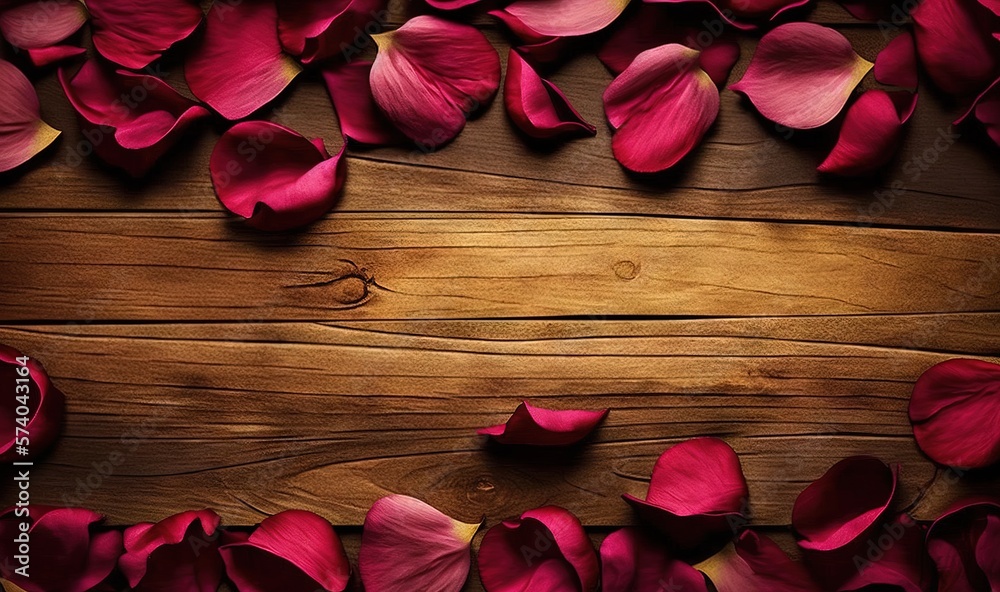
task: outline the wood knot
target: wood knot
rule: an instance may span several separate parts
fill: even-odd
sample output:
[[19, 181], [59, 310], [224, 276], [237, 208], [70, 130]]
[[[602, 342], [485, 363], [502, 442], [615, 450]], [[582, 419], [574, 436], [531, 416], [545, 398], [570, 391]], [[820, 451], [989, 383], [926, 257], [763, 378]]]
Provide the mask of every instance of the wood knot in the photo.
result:
[[628, 260], [624, 260], [618, 262], [613, 265], [613, 269], [617, 277], [622, 280], [627, 281], [634, 280], [639, 274], [641, 267], [640, 265]]

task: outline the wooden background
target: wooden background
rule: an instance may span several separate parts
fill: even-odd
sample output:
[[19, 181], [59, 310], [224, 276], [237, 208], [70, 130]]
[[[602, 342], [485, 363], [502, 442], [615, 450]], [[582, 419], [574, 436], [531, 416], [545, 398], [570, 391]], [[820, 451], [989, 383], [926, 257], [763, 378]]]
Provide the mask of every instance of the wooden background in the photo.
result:
[[[33, 476], [33, 503], [79, 503], [107, 514], [112, 525], [154, 520], [188, 508], [214, 507], [229, 525], [249, 525], [286, 508], [312, 509], [345, 528], [352, 549], [369, 504], [388, 493], [414, 494], [463, 521], [496, 521], [544, 503], [566, 506], [598, 533], [633, 520], [621, 492], [643, 495], [654, 460], [667, 447], [693, 436], [716, 435], [738, 450], [750, 485], [754, 524], [784, 529], [796, 494], [843, 456], [868, 453], [902, 465], [901, 504], [930, 519], [960, 493], [998, 488], [996, 474], [948, 475], [937, 470], [916, 448], [905, 411], [913, 382], [925, 368], [952, 357], [1000, 357], [1000, 209], [998, 154], [975, 128], [959, 128], [959, 141], [934, 146], [960, 108], [925, 89], [897, 162], [876, 180], [841, 182], [820, 177], [814, 170], [836, 138], [836, 129], [784, 136], [731, 91], [723, 91], [720, 118], [702, 146], [676, 171], [652, 180], [629, 177], [612, 158], [600, 96], [612, 78], [589, 51], [550, 75], [599, 130], [598, 136], [548, 148], [531, 147], [514, 131], [498, 101], [451, 145], [433, 155], [393, 148], [351, 151], [346, 190], [335, 212], [301, 233], [266, 236], [225, 215], [214, 198], [206, 163], [223, 125], [194, 132], [145, 181], [130, 181], [88, 157], [77, 167], [72, 155], [82, 138], [53, 72], [37, 79], [45, 120], [65, 133], [58, 146], [22, 172], [3, 176], [0, 194], [0, 340], [42, 360], [70, 401], [65, 435]], [[613, 408], [591, 442], [574, 450], [528, 455], [487, 447], [474, 429], [503, 421], [522, 399], [553, 408]], [[341, 141], [332, 107], [318, 76], [306, 75], [266, 116], [337, 148]], [[831, 2], [806, 14], [840, 29], [869, 61], [893, 34], [857, 22]], [[481, 23], [506, 60], [506, 36], [485, 18]], [[730, 80], [743, 74], [756, 40], [743, 36], [743, 55]], [[14, 499], [7, 479], [2, 502]]]

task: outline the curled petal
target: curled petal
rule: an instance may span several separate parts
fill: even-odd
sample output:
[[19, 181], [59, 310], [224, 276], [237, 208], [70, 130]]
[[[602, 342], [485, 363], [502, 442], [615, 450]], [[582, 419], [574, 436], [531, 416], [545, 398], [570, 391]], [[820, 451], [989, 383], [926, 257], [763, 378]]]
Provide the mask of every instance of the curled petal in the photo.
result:
[[598, 559], [589, 538], [577, 518], [565, 509], [554, 506], [545, 506], [522, 514], [520, 518], [501, 522], [487, 532], [480, 547], [478, 562], [482, 582], [486, 592], [518, 592], [530, 590], [544, 590], [548, 592], [592, 592], [597, 588], [599, 577]]
[[765, 118], [793, 129], [807, 129], [819, 127], [833, 120], [841, 111], [853, 90], [873, 65], [856, 54], [845, 37], [833, 29], [810, 23], [796, 22], [777, 27], [762, 38], [744, 77], [730, 88], [747, 96]]
[[717, 117], [720, 101], [718, 90], [710, 77], [698, 64], [699, 52], [678, 44], [668, 44], [643, 52], [613, 81], [604, 94], [604, 106], [609, 121], [616, 130], [612, 145], [616, 159], [627, 169], [640, 173], [656, 173], [672, 167], [691, 151], [700, 141]]
[[27, 50], [28, 57], [32, 64], [37, 67], [43, 67], [76, 57], [82, 56], [86, 54], [86, 49], [80, 47], [65, 45], [57, 45], [49, 47]]
[[715, 438], [696, 438], [671, 447], [660, 456], [654, 468], [646, 499], [641, 500], [627, 494], [622, 497], [646, 520], [664, 532], [674, 546], [686, 549], [697, 547], [711, 538], [732, 533], [747, 519], [745, 514], [749, 493], [738, 457], [731, 447], [723, 441]]
[[516, 0], [500, 11], [508, 17], [505, 21], [518, 21], [523, 28], [531, 31], [538, 35], [556, 37], [585, 35], [602, 30], [618, 18], [629, 4], [629, 0]]
[[218, 549], [226, 566], [226, 573], [241, 592], [312, 592], [319, 589], [331, 592], [342, 592], [350, 579], [350, 565], [341, 542], [329, 522], [317, 515], [306, 511], [288, 510], [265, 519], [247, 540], [225, 545]]
[[[51, 382], [43, 366], [33, 358], [29, 358], [26, 364], [20, 364], [26, 356], [10, 347], [0, 345], [0, 382], [3, 398], [0, 402], [0, 418], [3, 422], [0, 434], [0, 462], [29, 461], [37, 458], [50, 447], [59, 435], [65, 411], [65, 397]], [[30, 440], [26, 454], [20, 454], [16, 428], [21, 428], [29, 434]], [[19, 413], [22, 407], [27, 407], [27, 413]], [[27, 392], [22, 388], [17, 385], [27, 386]]]
[[[887, 20], [905, 17], [906, 13], [892, 0], [838, 0], [839, 4], [855, 18], [859, 20], [873, 22], [881, 20]], [[895, 10], [899, 12], [899, 17], [894, 17], [893, 12]]]
[[849, 176], [865, 175], [877, 171], [889, 162], [895, 154], [902, 140], [903, 126], [912, 113], [916, 103], [916, 94], [904, 91], [890, 93], [879, 89], [867, 90], [848, 110], [837, 143], [831, 152], [818, 168], [820, 172]]
[[298, 0], [294, 2], [278, 2], [279, 22], [279, 32], [282, 45], [286, 50], [306, 64], [326, 59], [335, 55], [343, 55], [346, 59], [352, 56], [345, 51], [358, 50], [352, 43], [365, 32], [372, 33], [380, 31], [389, 16], [384, 10], [384, 0]]
[[214, 187], [219, 200], [227, 210], [246, 219], [249, 226], [266, 231], [282, 231], [303, 226], [320, 218], [332, 208], [338, 198], [346, 176], [345, 146], [331, 159], [321, 140], [310, 141], [290, 128], [264, 121], [250, 121], [236, 124], [222, 136], [212, 153], [210, 167]]
[[183, 135], [192, 123], [209, 115], [207, 110], [181, 95], [160, 78], [126, 71], [110, 72], [95, 60], [89, 60], [72, 79], [68, 79], [64, 70], [60, 70], [59, 77], [66, 96], [80, 117], [85, 136], [102, 159], [136, 177], [144, 175]]
[[1000, 501], [993, 499], [972, 499], [958, 502], [933, 523], [927, 533], [927, 548], [937, 567], [939, 579], [939, 589], [943, 592], [972, 592], [995, 590], [1000, 586], [1000, 535]]
[[392, 123], [408, 137], [430, 150], [451, 141], [464, 127], [467, 118], [491, 100], [498, 89], [501, 73], [499, 56], [482, 33], [470, 26], [447, 21], [431, 16], [417, 16], [396, 30], [374, 36], [380, 49], [371, 70], [371, 88], [376, 102]]
[[95, 48], [106, 58], [126, 68], [135, 70], [144, 68], [157, 59], [174, 44], [189, 37], [202, 21], [203, 13], [198, 3], [191, 0], [158, 0], [154, 2], [139, 0], [87, 0], [87, 6], [92, 16], [93, 40]]
[[771, 539], [748, 530], [743, 532], [735, 542], [725, 547], [722, 552], [695, 566], [707, 575], [718, 592], [818, 592], [822, 589], [813, 582], [807, 569], [801, 564], [790, 559]]
[[398, 590], [424, 590], [436, 592], [457, 592], [464, 587], [471, 565], [471, 540], [481, 525], [463, 523], [450, 518], [422, 501], [404, 495], [390, 495], [377, 501], [368, 512], [365, 520], [359, 559], [359, 567], [363, 584], [367, 592], [394, 592]]
[[575, 39], [570, 37], [542, 35], [527, 27], [520, 20], [501, 10], [493, 10], [488, 13], [501, 20], [522, 43], [514, 48], [520, 53], [533, 59], [536, 63], [547, 64], [556, 62], [567, 56], [573, 47]]
[[925, 0], [912, 12], [916, 45], [921, 61], [935, 84], [947, 93], [954, 95], [971, 95], [979, 93], [1000, 74], [1000, 46], [990, 33], [1000, 27], [997, 17], [975, 0]]
[[550, 410], [532, 406], [527, 402], [522, 402], [505, 424], [484, 428], [477, 431], [480, 435], [488, 435], [501, 444], [562, 446], [577, 443], [590, 434], [607, 415], [609, 410], [594, 411], [572, 410]]
[[0, 172], [8, 171], [25, 163], [50, 145], [62, 133], [49, 126], [41, 120], [39, 103], [37, 95], [29, 80], [13, 65], [0, 59]]
[[801, 537], [799, 544], [804, 549], [815, 551], [830, 551], [842, 548], [856, 541], [871, 528], [887, 510], [893, 498], [898, 478], [898, 467], [894, 470], [877, 458], [865, 456], [855, 456], [840, 461], [800, 493], [794, 504], [791, 524]]
[[223, 577], [224, 566], [218, 551], [220, 537], [217, 531], [221, 518], [214, 512], [208, 509], [200, 511], [186, 511], [167, 518], [157, 523], [141, 523], [127, 528], [124, 533], [125, 553], [119, 558], [119, 566], [130, 586], [140, 592], [148, 590], [170, 590], [180, 592], [216, 592]]
[[838, 592], [850, 592], [882, 589], [903, 592], [934, 592], [934, 569], [924, 545], [925, 527], [906, 514], [902, 515], [884, 525], [851, 560], [838, 565], [836, 571], [848, 578], [837, 587]]
[[209, 11], [205, 33], [198, 47], [189, 54], [185, 64], [185, 76], [193, 94], [228, 119], [235, 120], [247, 117], [277, 97], [301, 71], [301, 67], [289, 56], [283, 53], [277, 32], [277, 11], [273, 0], [216, 0]]
[[668, 591], [709, 592], [704, 576], [688, 564], [673, 557], [665, 546], [635, 528], [630, 527], [613, 532], [605, 538], [600, 549], [602, 573], [602, 591], [607, 592], [664, 592]]
[[984, 125], [989, 136], [999, 147], [1000, 145], [1000, 79], [997, 80], [977, 101], [974, 107], [974, 113], [976, 118]]
[[13, 507], [0, 514], [0, 551], [7, 560], [0, 563], [0, 575], [27, 592], [84, 592], [93, 589], [107, 580], [113, 571], [122, 552], [122, 535], [117, 531], [99, 529], [105, 517], [92, 511], [80, 508], [59, 508], [31, 505], [29, 532], [31, 557], [35, 559], [30, 565], [29, 578], [14, 571], [20, 565], [11, 559], [18, 554], [16, 538], [22, 536], [21, 525], [24, 518], [17, 516]]
[[28, 50], [48, 48], [62, 42], [80, 29], [86, 21], [88, 17], [86, 8], [77, 0], [34, 0], [17, 5], [0, 13], [0, 32], [7, 41], [15, 47]]
[[[750, 21], [773, 19], [786, 11], [808, 4], [812, 0], [693, 0], [698, 3], [707, 3], [718, 12], [726, 22], [740, 29], [747, 30], [755, 29], [756, 25]], [[692, 0], [645, 0], [649, 2], [674, 4], [691, 2]]]
[[567, 134], [580, 133], [588, 135], [596, 135], [596, 128], [585, 121], [558, 87], [543, 78], [512, 48], [509, 53], [504, 96], [507, 112], [516, 126], [529, 136], [540, 139], [547, 139]]
[[904, 31], [893, 39], [877, 56], [874, 65], [874, 73], [876, 80], [883, 84], [911, 89], [915, 91], [918, 85], [918, 78], [916, 49], [913, 36], [910, 32]]
[[372, 95], [370, 81], [371, 62], [356, 61], [336, 65], [323, 70], [324, 79], [338, 117], [342, 134], [349, 139], [359, 143], [377, 146], [395, 144], [404, 139], [401, 133], [394, 128], [377, 106]]
[[918, 445], [931, 459], [940, 464], [965, 468], [981, 468], [1000, 462], [1000, 365], [972, 359], [953, 359], [936, 365], [923, 373], [914, 386], [909, 408], [909, 415]]

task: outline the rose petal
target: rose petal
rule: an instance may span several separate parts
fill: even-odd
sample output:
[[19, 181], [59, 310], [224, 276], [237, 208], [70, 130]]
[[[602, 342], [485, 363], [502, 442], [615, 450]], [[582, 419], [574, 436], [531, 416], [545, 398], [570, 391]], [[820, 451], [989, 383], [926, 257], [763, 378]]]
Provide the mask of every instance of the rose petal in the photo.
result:
[[544, 590], [548, 592], [592, 592], [597, 588], [599, 577], [599, 563], [591, 542], [578, 519], [567, 510], [554, 506], [546, 506], [520, 514], [520, 518], [501, 522], [487, 532], [481, 544], [478, 559], [481, 580], [486, 592], [518, 592], [530, 590]]
[[431, 16], [417, 16], [396, 30], [374, 36], [380, 49], [371, 70], [371, 87], [375, 101], [396, 127], [423, 147], [433, 149], [450, 141], [464, 128], [467, 117], [490, 101], [498, 90], [501, 73], [499, 56], [481, 32], [471, 26], [454, 23]]
[[974, 111], [975, 117], [985, 126], [988, 136], [1000, 147], [1000, 79], [997, 80], [977, 101], [974, 107]]
[[273, 0], [216, 0], [209, 12], [204, 36], [198, 46], [189, 55], [185, 64], [185, 76], [193, 94], [228, 119], [235, 120], [247, 117], [277, 97], [302, 70], [294, 60], [283, 53], [277, 33], [277, 11]]
[[672, 446], [660, 456], [654, 467], [646, 499], [642, 500], [627, 494], [622, 496], [642, 517], [664, 532], [674, 546], [687, 549], [696, 547], [719, 535], [731, 534], [746, 519], [745, 514], [749, 492], [738, 457], [731, 447], [723, 441], [715, 438], [697, 438]]
[[507, 113], [518, 128], [529, 136], [539, 139], [549, 139], [563, 135], [575, 134], [596, 135], [596, 127], [586, 122], [583, 118], [571, 105], [568, 98], [553, 83], [544, 79], [512, 48], [509, 53], [504, 96]]
[[849, 176], [859, 176], [875, 172], [892, 160], [902, 140], [903, 126], [914, 110], [917, 95], [906, 91], [890, 93], [879, 89], [867, 90], [848, 110], [837, 143], [831, 152], [818, 168], [820, 172]]
[[1000, 501], [983, 498], [966, 500], [956, 503], [933, 523], [927, 533], [927, 548], [938, 569], [939, 589], [943, 592], [974, 592], [994, 590], [1000, 582], [996, 575], [1000, 565], [1000, 550], [997, 546], [997, 523], [1000, 518]]
[[158, 523], [141, 523], [126, 529], [124, 533], [125, 553], [119, 558], [119, 566], [130, 586], [138, 592], [154, 591], [191, 592], [216, 592], [223, 577], [224, 565], [218, 552], [219, 538], [217, 531], [221, 518], [214, 512], [208, 509], [200, 511], [186, 511], [167, 518]]
[[363, 31], [370, 32], [369, 25], [380, 29], [389, 16], [384, 11], [385, 0], [297, 0], [293, 2], [278, 2], [279, 22], [279, 33], [282, 45], [288, 53], [298, 57], [302, 63], [307, 64], [341, 54], [348, 58], [344, 48], [353, 48], [352, 43]]
[[427, 4], [435, 8], [442, 10], [456, 10], [470, 6], [481, 2], [481, 0], [426, 0]]
[[63, 45], [57, 45], [51, 47], [27, 50], [28, 57], [32, 64], [37, 67], [45, 67], [72, 58], [82, 56], [86, 54], [86, 49], [80, 47]]
[[627, 169], [639, 173], [653, 173], [665, 170], [675, 165], [697, 145], [717, 117], [720, 102], [718, 90], [710, 77], [698, 64], [699, 52], [678, 44], [668, 44], [643, 52], [613, 81], [604, 94], [604, 107], [610, 123], [616, 130], [612, 144], [616, 159]]
[[871, 528], [887, 510], [893, 498], [898, 478], [898, 467], [894, 470], [877, 458], [866, 456], [854, 456], [838, 462], [821, 477], [800, 493], [795, 502], [792, 515], [792, 525], [800, 536], [799, 546], [807, 550], [829, 551], [841, 548], [856, 541]]
[[576, 39], [569, 37], [542, 35], [525, 26], [520, 20], [501, 10], [493, 10], [488, 13], [502, 21], [522, 43], [514, 47], [520, 53], [533, 59], [536, 63], [547, 64], [559, 61], [571, 53]]
[[62, 133], [45, 124], [40, 117], [40, 108], [37, 94], [28, 79], [14, 66], [8, 62], [0, 60], [0, 172], [11, 170], [25, 163], [50, 145]]
[[765, 118], [792, 129], [807, 129], [819, 127], [833, 120], [841, 111], [853, 90], [873, 65], [856, 54], [847, 39], [835, 30], [815, 24], [796, 22], [777, 27], [762, 38], [743, 78], [729, 88], [747, 96]]
[[722, 552], [695, 566], [707, 575], [718, 592], [820, 592], [820, 587], [813, 582], [808, 571], [802, 564], [793, 561], [769, 538], [747, 530], [742, 533], [734, 543], [726, 546]]
[[404, 495], [390, 495], [379, 500], [372, 506], [365, 519], [359, 561], [361, 579], [367, 592], [394, 592], [400, 590], [424, 590], [436, 592], [457, 592], [464, 587], [471, 564], [471, 540], [481, 525], [463, 523], [450, 518], [422, 501]]
[[373, 62], [349, 62], [324, 69], [323, 74], [329, 93], [338, 117], [342, 134], [349, 139], [364, 144], [379, 146], [401, 143], [405, 139], [399, 131], [394, 128], [377, 106], [372, 95], [370, 83], [370, 73]]
[[935, 84], [947, 93], [955, 95], [970, 95], [978, 93], [1000, 74], [1000, 45], [990, 34], [997, 29], [997, 17], [987, 10], [976, 0], [925, 0], [912, 12], [916, 45], [921, 61]]
[[900, 17], [905, 17], [906, 15], [902, 8], [899, 7], [894, 0], [838, 0], [838, 3], [854, 17], [859, 20], [874, 22], [881, 20], [889, 20], [893, 18], [893, 10], [899, 11]]
[[21, 4], [5, 10], [0, 15], [0, 32], [7, 41], [15, 47], [23, 49], [42, 49], [58, 44], [78, 31], [88, 19], [87, 9], [77, 0], [36, 0]]
[[580, 442], [593, 431], [609, 413], [608, 409], [597, 411], [569, 410], [550, 410], [532, 406], [526, 401], [518, 406], [506, 423], [477, 430], [477, 434], [490, 436], [497, 442], [507, 445], [565, 446]]
[[847, 561], [837, 566], [837, 573], [848, 577], [837, 588], [838, 592], [850, 592], [866, 590], [889, 589], [901, 592], [934, 592], [934, 569], [924, 545], [925, 528], [906, 514], [902, 514], [877, 532], [868, 542], [863, 552], [855, 555]]
[[605, 538], [600, 549], [602, 572], [602, 592], [665, 592], [670, 591], [709, 592], [704, 576], [688, 564], [674, 558], [665, 546], [635, 528], [630, 527], [613, 532]]
[[874, 73], [876, 80], [883, 84], [902, 87], [915, 91], [918, 85], [918, 78], [916, 49], [913, 36], [910, 32], [905, 31], [898, 35], [877, 55], [874, 65]]
[[65, 70], [60, 70], [59, 78], [66, 96], [80, 117], [85, 136], [102, 159], [136, 177], [142, 176], [173, 146], [180, 140], [192, 123], [209, 115], [208, 111], [180, 94], [160, 78], [121, 70], [115, 73], [106, 69], [96, 60], [88, 60], [72, 79], [68, 79]]
[[500, 11], [512, 20], [518, 21], [520, 25], [538, 35], [556, 37], [585, 35], [602, 30], [618, 18], [629, 4], [629, 0], [516, 0]]
[[226, 566], [227, 575], [241, 592], [312, 592], [319, 589], [332, 592], [342, 592], [350, 580], [350, 565], [341, 542], [330, 523], [316, 514], [298, 510], [288, 510], [265, 519], [247, 540], [222, 546], [219, 551]]
[[93, 41], [95, 48], [106, 58], [124, 67], [135, 70], [144, 68], [157, 59], [174, 44], [187, 38], [197, 29], [203, 17], [201, 7], [192, 0], [158, 0], [154, 2], [139, 0], [87, 0], [87, 7], [92, 17]]
[[336, 202], [346, 177], [345, 144], [337, 154], [331, 158], [320, 140], [310, 141], [290, 128], [264, 121], [249, 121], [235, 125], [223, 135], [213, 151], [210, 161], [210, 168], [216, 193], [223, 206], [232, 213], [244, 218], [251, 227], [267, 231], [283, 231], [307, 225], [326, 214]]
[[[25, 357], [21, 352], [0, 344], [0, 382], [3, 400], [0, 404], [0, 435], [0, 462], [29, 461], [37, 458], [49, 448], [59, 436], [65, 411], [65, 396], [52, 383], [41, 363], [31, 357], [24, 366], [17, 359]], [[23, 428], [29, 435], [28, 454], [19, 454], [18, 441], [23, 440], [25, 433], [16, 434], [16, 428]], [[18, 414], [18, 407], [27, 406], [28, 414]], [[26, 394], [18, 385], [25, 385], [29, 388]], [[2, 79], [2, 67], [6, 62], [0, 62], [0, 79]], [[27, 367], [27, 376], [20, 371], [23, 367]], [[26, 418], [26, 425], [19, 423], [20, 418]], [[1, 105], [8, 105], [5, 100]]]
[[755, 29], [757, 25], [747, 21], [772, 20], [786, 11], [807, 5], [812, 0], [644, 0], [648, 2], [671, 4], [692, 2], [697, 3], [707, 3], [713, 7], [726, 22], [740, 29], [747, 30]]
[[977, 360], [953, 359], [936, 365], [923, 373], [914, 386], [909, 408], [909, 415], [918, 445], [931, 459], [940, 464], [966, 468], [981, 468], [1000, 462], [1000, 365]]
[[990, 515], [976, 547], [976, 560], [986, 577], [992, 590], [1000, 589], [1000, 515]]

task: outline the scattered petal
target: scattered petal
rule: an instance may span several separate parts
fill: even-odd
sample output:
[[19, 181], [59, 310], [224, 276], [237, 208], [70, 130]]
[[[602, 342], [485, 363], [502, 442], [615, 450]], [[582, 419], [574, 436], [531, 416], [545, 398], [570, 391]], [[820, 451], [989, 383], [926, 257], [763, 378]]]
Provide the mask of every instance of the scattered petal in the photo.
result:
[[769, 538], [748, 530], [743, 532], [735, 542], [726, 546], [722, 552], [695, 566], [707, 575], [718, 592], [820, 592], [820, 587], [813, 582], [807, 569], [801, 564], [792, 560]]
[[[17, 360], [25, 358], [23, 354], [12, 348], [0, 344], [0, 382], [3, 386], [0, 419], [3, 423], [0, 439], [0, 462], [29, 461], [37, 458], [50, 447], [59, 436], [65, 411], [65, 397], [51, 382], [43, 366], [31, 357], [24, 366]], [[18, 454], [18, 440], [23, 439], [23, 432], [19, 439], [15, 431], [19, 427], [27, 431], [31, 437], [27, 455]], [[18, 407], [27, 406], [27, 414], [18, 414]], [[18, 422], [19, 417], [27, 417], [27, 424], [23, 425]], [[3, 80], [2, 71], [5, 62], [0, 62], [0, 80]], [[28, 392], [16, 386], [20, 384], [26, 384]], [[18, 379], [27, 379], [27, 383], [17, 383]], [[8, 101], [2, 101], [1, 105], [8, 105]]]
[[396, 30], [375, 36], [379, 51], [371, 70], [371, 88], [376, 102], [392, 123], [406, 135], [424, 148], [433, 149], [450, 141], [464, 128], [467, 118], [491, 100], [499, 87], [501, 72], [499, 56], [482, 33], [470, 26], [451, 22], [432, 16], [417, 16]]
[[577, 518], [567, 510], [554, 506], [547, 506], [522, 513], [519, 519], [506, 520], [491, 528], [486, 534], [480, 547], [478, 562], [482, 584], [487, 592], [519, 592], [533, 590], [552, 592], [593, 592], [598, 587], [599, 573], [598, 559], [589, 538]]
[[27, 50], [28, 58], [35, 67], [44, 67], [76, 57], [84, 56], [86, 53], [86, 49], [80, 47], [65, 45], [56, 45], [51, 47], [36, 49], [31, 49]]
[[914, 386], [909, 408], [909, 415], [918, 445], [934, 461], [943, 465], [966, 468], [980, 468], [996, 464], [1000, 459], [1000, 365], [972, 359], [953, 359], [936, 365], [923, 373]]
[[888, 21], [893, 18], [893, 9], [898, 10], [901, 16], [905, 17], [905, 13], [898, 6], [894, 0], [839, 0], [840, 5], [851, 14], [856, 19], [865, 21], [874, 22], [881, 20]]
[[879, 89], [873, 89], [865, 92], [847, 111], [837, 143], [831, 152], [818, 168], [820, 172], [849, 176], [866, 175], [877, 171], [890, 162], [897, 151], [902, 139], [903, 127], [915, 108], [917, 95], [908, 91], [887, 92]]
[[673, 557], [667, 547], [635, 528], [629, 527], [613, 532], [605, 538], [600, 549], [602, 572], [602, 592], [666, 592], [673, 591], [696, 592], [709, 592], [703, 575], [688, 564]]
[[847, 576], [846, 580], [837, 587], [838, 592], [858, 592], [868, 590], [897, 590], [901, 592], [934, 592], [934, 567], [925, 549], [924, 541], [926, 528], [907, 515], [902, 514], [879, 530], [868, 542], [864, 550], [855, 555], [848, 561], [837, 566], [836, 573]]
[[602, 422], [609, 412], [607, 409], [598, 411], [570, 410], [550, 410], [532, 406], [526, 401], [520, 404], [505, 424], [479, 429], [477, 433], [490, 436], [499, 443], [507, 445], [525, 445], [562, 446], [574, 444], [584, 439]]
[[338, 198], [346, 176], [345, 144], [332, 159], [320, 139], [311, 141], [289, 128], [266, 121], [250, 121], [236, 124], [222, 136], [212, 153], [210, 167], [215, 192], [223, 206], [232, 213], [244, 218], [251, 227], [267, 231], [282, 231], [304, 226], [320, 218], [332, 208]]
[[50, 145], [62, 133], [45, 124], [40, 117], [40, 107], [37, 95], [29, 80], [14, 65], [0, 59], [0, 172], [11, 170], [25, 163]]
[[342, 134], [349, 139], [367, 145], [381, 146], [401, 143], [405, 139], [400, 132], [396, 130], [377, 106], [372, 95], [370, 83], [370, 73], [373, 62], [350, 62], [333, 66], [323, 70], [324, 79], [338, 117]]
[[298, 0], [294, 2], [278, 2], [279, 32], [282, 45], [288, 53], [298, 57], [305, 64], [323, 60], [339, 54], [349, 58], [344, 48], [352, 48], [355, 38], [363, 33], [378, 33], [387, 19], [384, 9], [385, 0]]
[[916, 45], [920, 58], [930, 77], [939, 88], [952, 95], [973, 95], [979, 93], [1000, 74], [1000, 45], [991, 35], [999, 26], [997, 17], [975, 0], [925, 0], [912, 12]]
[[493, 10], [488, 13], [502, 21], [522, 43], [514, 48], [522, 54], [531, 57], [536, 63], [547, 64], [559, 61], [571, 52], [575, 39], [570, 37], [542, 35], [525, 26], [520, 20], [501, 10]]
[[[698, 3], [708, 3], [718, 12], [726, 22], [740, 29], [747, 30], [755, 29], [756, 25], [747, 21], [772, 20], [786, 11], [808, 4], [812, 0], [693, 0]], [[648, 2], [673, 4], [691, 2], [692, 0], [644, 0]]]
[[500, 11], [511, 19], [519, 22], [521, 26], [537, 35], [556, 37], [585, 35], [602, 30], [618, 18], [628, 5], [630, 0], [516, 0]]
[[422, 501], [404, 495], [390, 495], [377, 501], [368, 512], [365, 520], [359, 560], [361, 578], [366, 592], [394, 592], [400, 590], [425, 590], [429, 592], [458, 592], [464, 588], [471, 565], [471, 542], [480, 525], [463, 523], [450, 518]]
[[596, 128], [583, 119], [559, 88], [549, 81], [544, 79], [512, 48], [509, 52], [504, 97], [508, 115], [518, 128], [529, 136], [539, 139], [548, 139], [563, 135], [573, 134], [596, 135]]
[[973, 116], [983, 124], [988, 136], [1000, 147], [1000, 77], [974, 101], [967, 112], [954, 123], [960, 123]]
[[482, 0], [426, 0], [428, 5], [441, 10], [456, 10], [470, 6], [478, 3]]
[[48, 48], [63, 41], [78, 31], [88, 19], [87, 9], [77, 0], [36, 0], [17, 5], [0, 13], [0, 32], [7, 41], [15, 47], [27, 50]]
[[811, 23], [795, 22], [777, 27], [762, 38], [743, 78], [729, 88], [747, 96], [765, 118], [792, 129], [809, 129], [819, 127], [833, 120], [842, 110], [853, 90], [873, 65], [856, 54], [845, 36], [832, 29]]
[[145, 68], [176, 43], [187, 38], [197, 29], [203, 18], [203, 13], [198, 3], [192, 0], [159, 0], [152, 2], [137, 0], [87, 0], [87, 7], [92, 17], [93, 41], [95, 48], [106, 58], [126, 68], [136, 70]]
[[932, 524], [927, 535], [928, 551], [937, 566], [939, 581], [939, 589], [943, 592], [976, 592], [1000, 589], [1000, 538], [1000, 501], [991, 499], [971, 499], [955, 504]]
[[898, 35], [877, 55], [874, 65], [874, 74], [877, 81], [883, 84], [905, 88], [915, 91], [918, 86], [918, 73], [916, 49], [913, 36], [910, 32], [905, 31]]
[[707, 73], [699, 67], [699, 52], [678, 44], [668, 44], [643, 52], [613, 81], [604, 94], [604, 106], [609, 121], [616, 130], [612, 144], [615, 157], [626, 169], [639, 173], [656, 173], [672, 167], [691, 151], [700, 141], [717, 117], [720, 101], [718, 89]]
[[130, 586], [138, 592], [171, 590], [177, 592], [216, 592], [222, 580], [224, 568], [218, 549], [221, 537], [217, 531], [221, 518], [214, 512], [208, 509], [200, 511], [186, 511], [167, 518], [157, 523], [141, 523], [127, 528], [124, 533], [125, 553], [119, 558], [119, 566]]

